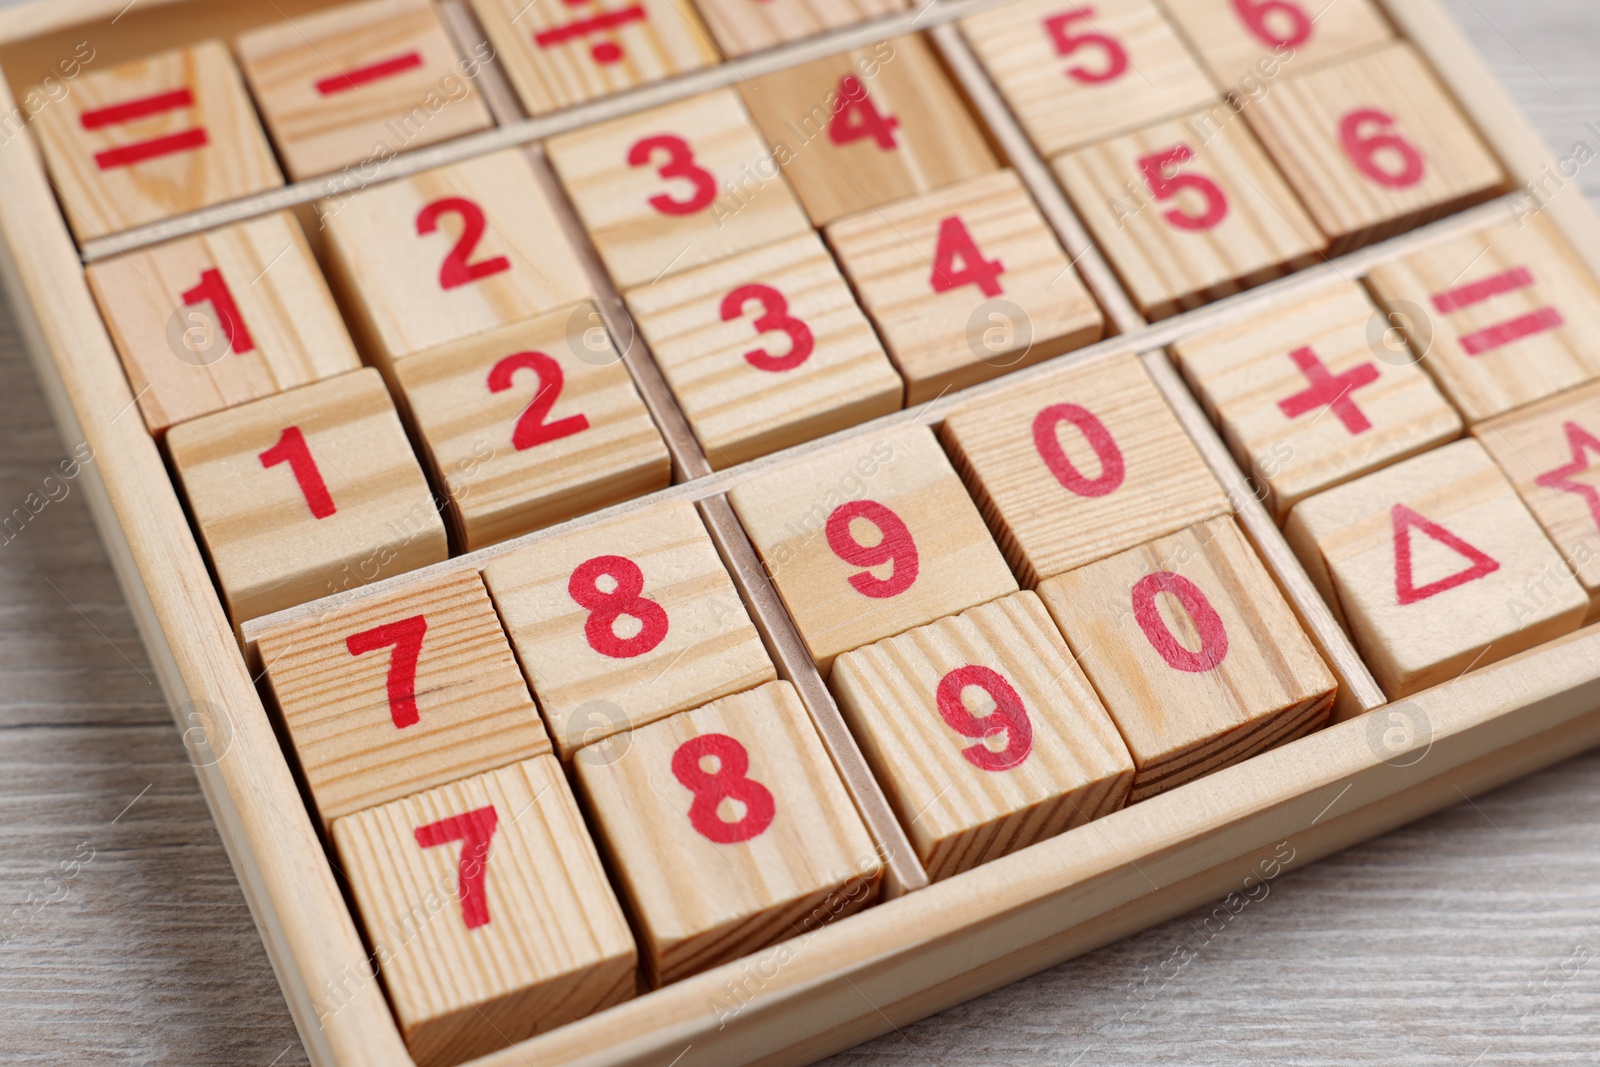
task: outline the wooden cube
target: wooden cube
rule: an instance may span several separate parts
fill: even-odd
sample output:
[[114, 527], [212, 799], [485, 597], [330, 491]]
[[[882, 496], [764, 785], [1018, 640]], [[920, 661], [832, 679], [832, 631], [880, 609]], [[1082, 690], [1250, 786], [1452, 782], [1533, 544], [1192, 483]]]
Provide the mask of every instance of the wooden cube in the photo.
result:
[[905, 381], [908, 406], [1100, 340], [1104, 329], [1102, 315], [1014, 171], [1003, 170], [966, 180], [889, 206], [840, 219], [827, 227], [826, 235]]
[[1331, 238], [1334, 252], [1386, 237], [1502, 192], [1507, 181], [1500, 165], [1432, 71], [1409, 44], [1395, 43], [1327, 68], [1286, 76], [1242, 113], [1324, 233]]
[[1137, 768], [1129, 800], [1138, 801], [1316, 730], [1328, 721], [1337, 684], [1263, 565], [1229, 516], [1213, 519], [1043, 582], [1037, 590], [1126, 740]]
[[1016, 574], [1029, 589], [1042, 580], [1231, 510], [1227, 497], [1136, 357], [1129, 355], [1071, 368], [959, 406], [945, 420], [940, 436]]
[[562, 758], [568, 760], [579, 747], [774, 679], [774, 667], [697, 512], [691, 504], [674, 502], [541, 541], [488, 564], [484, 577]]
[[167, 436], [169, 454], [233, 620], [238, 623], [444, 559], [448, 553], [443, 525], [380, 374], [367, 367], [174, 426]]
[[1594, 383], [1473, 426], [1473, 435], [1508, 476], [1516, 490], [1589, 595], [1590, 604], [1585, 623], [1600, 617], [1600, 465], [1594, 462], [1600, 455], [1600, 383]]
[[1026, 590], [839, 656], [830, 683], [849, 724], [908, 833], [930, 878], [939, 879], [1014, 851], [1120, 808], [1126, 800], [1135, 770], [1128, 749], [1037, 595]]
[[928, 428], [913, 426], [858, 439], [766, 470], [734, 486], [728, 496], [816, 663], [825, 675], [839, 654], [1018, 590], [1018, 586], [960, 480]]
[[480, 576], [470, 569], [440, 575], [384, 595], [355, 600], [341, 608], [287, 622], [256, 635], [260, 655], [311, 796], [323, 823], [418, 792], [551, 751], [550, 742]]
[[527, 113], [536, 116], [716, 63], [720, 58], [690, 0], [564, 0], [559, 4], [529, 4], [522, 0], [470, 0], [504, 70], [514, 86]]
[[1373, 270], [1367, 284], [1404, 331], [1414, 351], [1468, 420], [1474, 422], [1552, 395], [1600, 376], [1600, 287], [1573, 250], [1543, 215], [1516, 222], [1506, 222], [1421, 250]]
[[810, 231], [806, 218], [736, 94], [723, 89], [558, 136], [547, 141], [549, 156], [607, 268], [620, 289], [651, 283], [665, 276]]
[[559, 217], [521, 151], [508, 149], [319, 202], [317, 208], [327, 233], [332, 273], [365, 352], [382, 366], [415, 353], [590, 299], [593, 290], [575, 253], [563, 235]]
[[368, 0], [265, 26], [240, 36], [235, 52], [286, 170], [297, 181], [370, 160], [378, 162], [405, 151], [448, 140], [493, 125], [489, 111], [473, 85], [479, 62], [461, 59], [430, 0]]
[[825, 246], [812, 232], [663, 279], [625, 294], [630, 311], [713, 467], [720, 469], [893, 412], [901, 405], [903, 384]]
[[1511, 484], [1477, 440], [1468, 439], [1428, 452], [1300, 502], [1292, 511], [1285, 533], [1309, 573], [1344, 622], [1374, 676], [1391, 700], [1400, 698], [1577, 629], [1586, 613], [1588, 598]]
[[981, 131], [926, 42], [921, 37], [907, 36], [844, 52], [756, 78], [740, 86], [744, 101], [815, 226], [821, 227], [845, 215], [883, 205], [994, 170], [999, 166]]
[[333, 841], [402, 1034], [417, 1067], [449, 1067], [626, 1000], [636, 992], [636, 952], [633, 938], [558, 762], [547, 754], [339, 819], [332, 827]]
[[1215, 79], [1222, 87], [1254, 102], [1282, 73], [1296, 73], [1346, 58], [1389, 41], [1394, 37], [1386, 19], [1369, 0], [1248, 0], [1165, 0], [1166, 8]]
[[446, 495], [451, 526], [461, 544], [469, 551], [667, 486], [672, 476], [667, 449], [608, 333], [588, 327], [595, 306], [585, 303], [417, 354], [399, 362], [394, 374], [437, 483]]
[[[31, 122], [64, 213], [79, 243], [283, 185], [283, 179], [227, 47], [219, 41], [205, 41], [106, 69], [80, 73], [71, 84], [70, 98], [38, 111]], [[46, 97], [44, 88], [32, 92]]]
[[1265, 503], [1281, 523], [1299, 500], [1460, 436], [1462, 420], [1405, 350], [1397, 355], [1373, 340], [1388, 324], [1357, 282], [1338, 281], [1277, 310], [1182, 340], [1171, 347], [1187, 379], [1238, 460], [1265, 493]]
[[631, 731], [619, 757], [587, 759], [581, 751], [575, 764], [578, 781], [639, 932], [647, 971], [654, 985], [665, 984], [812, 929], [857, 910], [874, 900], [882, 868], [880, 856], [792, 684], [774, 682]]
[[961, 30], [1040, 154], [1048, 157], [1143, 126], [1176, 117], [1215, 102], [1218, 92], [1153, 0], [1098, 0], [1092, 5], [1075, 6], [1058, 0], [1022, 0], [962, 19]]
[[728, 57], [737, 57], [899, 11], [909, 6], [907, 0], [762, 0], [758, 4], [745, 0], [700, 0], [696, 5], [707, 22], [721, 52]]
[[[1053, 164], [1062, 184], [1146, 318], [1159, 319], [1267, 281], [1318, 260], [1327, 243], [1247, 127], [1224, 107], [1153, 125], [1058, 157]], [[1218, 124], [1217, 111], [1228, 117]]]

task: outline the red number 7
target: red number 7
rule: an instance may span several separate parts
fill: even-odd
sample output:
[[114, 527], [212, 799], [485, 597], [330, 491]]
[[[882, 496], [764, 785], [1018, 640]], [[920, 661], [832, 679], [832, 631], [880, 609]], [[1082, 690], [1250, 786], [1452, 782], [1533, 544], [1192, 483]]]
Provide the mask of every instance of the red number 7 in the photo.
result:
[[414, 834], [419, 847], [430, 848], [456, 841], [463, 842], [458, 865], [458, 896], [465, 926], [470, 930], [486, 925], [490, 920], [486, 891], [486, 868], [491, 840], [497, 828], [498, 818], [495, 808], [491, 805], [415, 828]]
[[418, 661], [427, 626], [424, 616], [418, 615], [349, 635], [346, 640], [347, 651], [354, 657], [376, 649], [393, 646], [387, 677], [386, 686], [392, 722], [397, 729], [416, 724], [420, 720], [415, 698], [415, 684]]

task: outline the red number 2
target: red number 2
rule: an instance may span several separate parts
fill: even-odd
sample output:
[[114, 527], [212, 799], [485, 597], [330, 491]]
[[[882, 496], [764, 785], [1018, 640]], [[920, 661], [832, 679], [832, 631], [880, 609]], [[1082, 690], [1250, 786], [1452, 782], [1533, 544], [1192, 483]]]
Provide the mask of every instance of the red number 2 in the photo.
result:
[[218, 319], [218, 327], [235, 354], [245, 354], [254, 350], [255, 344], [229, 288], [219, 269], [211, 268], [202, 271], [198, 284], [181, 294], [185, 306], [192, 306], [209, 300]]
[[985, 259], [959, 216], [950, 216], [941, 220], [933, 261], [930, 282], [934, 292], [941, 293], [967, 285], [976, 285], [987, 297], [998, 297], [1003, 291], [998, 279], [1005, 269], [999, 260]]
[[291, 426], [283, 430], [275, 445], [259, 454], [260, 463], [265, 469], [287, 462], [313, 516], [319, 520], [336, 514], [336, 508], [299, 426]]
[[404, 728], [419, 722], [415, 691], [417, 667], [427, 625], [424, 615], [416, 615], [349, 635], [345, 641], [349, 655], [358, 656], [380, 648], [393, 647], [386, 678], [386, 691], [393, 725], [397, 728]]
[[[832, 551], [845, 562], [866, 569], [849, 577], [848, 582], [862, 595], [876, 599], [885, 599], [898, 595], [911, 587], [920, 572], [920, 558], [913, 537], [902, 519], [892, 510], [875, 500], [860, 500], [840, 505], [830, 515], [825, 525], [826, 538]], [[881, 538], [875, 545], [862, 545], [851, 531], [851, 521], [860, 518], [877, 527]], [[889, 577], [880, 579], [872, 574], [870, 568], [892, 562], [893, 568]]]
[[416, 828], [414, 834], [419, 848], [430, 848], [456, 841], [463, 842], [458, 865], [458, 896], [465, 926], [470, 930], [486, 925], [490, 922], [486, 888], [486, 868], [491, 840], [497, 828], [498, 818], [493, 805], [473, 810]]
[[559, 397], [564, 385], [564, 374], [558, 362], [547, 354], [535, 351], [525, 351], [506, 356], [496, 363], [488, 375], [487, 384], [491, 393], [500, 393], [510, 388], [515, 374], [522, 370], [531, 370], [537, 375], [538, 385], [535, 395], [518, 419], [513, 432], [512, 440], [515, 450], [520, 451], [576, 434], [590, 428], [585, 414], [579, 413], [549, 423], [545, 421]]
[[437, 232], [439, 217], [452, 213], [462, 219], [462, 232], [456, 243], [442, 262], [438, 278], [442, 289], [449, 290], [510, 269], [510, 261], [503, 255], [474, 263], [469, 261], [486, 229], [486, 217], [477, 203], [461, 197], [448, 197], [429, 203], [417, 215], [415, 225], [418, 236], [430, 235]]
[[844, 145], [863, 139], [871, 139], [882, 152], [897, 148], [894, 132], [899, 120], [892, 116], [885, 116], [878, 111], [862, 82], [853, 73], [841, 77], [837, 90], [838, 97], [828, 129], [829, 140], [835, 145]]
[[[1229, 644], [1223, 621], [1204, 593], [1191, 581], [1176, 573], [1163, 571], [1145, 575], [1132, 588], [1132, 603], [1135, 619], [1154, 649], [1171, 668], [1188, 673], [1203, 673], [1216, 667], [1227, 655]], [[1174, 595], [1187, 614], [1199, 636], [1200, 649], [1192, 651], [1179, 642], [1159, 613], [1155, 598], [1162, 592]]]
[[[1383, 111], [1367, 108], [1351, 112], [1341, 119], [1339, 130], [1341, 145], [1349, 159], [1363, 175], [1387, 188], [1406, 188], [1421, 182], [1425, 171], [1424, 162], [1416, 147], [1393, 130], [1395, 119]], [[1384, 167], [1379, 152], [1387, 151], [1395, 154], [1387, 158], [1399, 167]], [[1364, 134], [1363, 129], [1373, 125], [1388, 132]]]
[[757, 369], [775, 373], [791, 370], [803, 364], [814, 350], [814, 336], [806, 323], [788, 314], [788, 301], [776, 288], [763, 284], [746, 284], [725, 295], [720, 307], [722, 321], [730, 321], [743, 315], [746, 304], [753, 301], [760, 303], [763, 314], [751, 323], [757, 332], [780, 331], [786, 334], [790, 343], [789, 352], [782, 356], [773, 356], [764, 348], [754, 348], [744, 353], [744, 360]]
[[[1020, 696], [1005, 677], [991, 668], [970, 664], [951, 671], [940, 680], [936, 692], [936, 702], [939, 713], [948, 726], [962, 736], [979, 739], [980, 743], [963, 748], [962, 755], [977, 768], [993, 772], [1008, 770], [1022, 764], [1031, 752], [1032, 740], [1031, 721]], [[974, 716], [963, 701], [963, 691], [969, 687], [982, 689], [996, 706], [993, 711], [982, 717]], [[1003, 733], [1007, 736], [1005, 747], [995, 751], [980, 742], [984, 739]]]
[[[575, 569], [569, 579], [568, 592], [572, 600], [590, 612], [585, 624], [585, 636], [591, 648], [607, 657], [621, 659], [637, 657], [655, 649], [668, 634], [669, 618], [661, 605], [643, 596], [644, 576], [638, 565], [626, 557], [615, 555], [602, 555], [587, 560]], [[615, 623], [625, 615], [640, 622], [639, 631], [630, 638], [617, 637]], [[614, 585], [610, 591], [602, 590], [599, 584], [601, 577], [608, 577]]]
[[[775, 801], [769, 789], [748, 777], [749, 755], [744, 745], [730, 735], [714, 733], [694, 737], [680, 745], [672, 757], [671, 770], [679, 782], [695, 795], [687, 815], [694, 829], [707, 839], [718, 844], [740, 843], [757, 837], [769, 827], [775, 816]], [[718, 810], [722, 802], [731, 799], [743, 805], [745, 812], [738, 820], [730, 822], [723, 819]], [[708, 773], [700, 764], [708, 757], [715, 758], [719, 766], [714, 773]]]
[[1179, 208], [1172, 208], [1163, 213], [1163, 217], [1172, 225], [1184, 230], [1197, 231], [1211, 228], [1223, 221], [1228, 211], [1228, 202], [1220, 187], [1210, 179], [1199, 175], [1175, 173], [1169, 176], [1167, 171], [1195, 158], [1192, 150], [1187, 144], [1181, 144], [1139, 159], [1138, 165], [1152, 194], [1158, 202], [1172, 199], [1185, 189], [1191, 189], [1201, 194], [1206, 200], [1206, 208], [1197, 214], [1188, 213]]
[[684, 139], [675, 135], [663, 134], [643, 138], [630, 148], [626, 159], [631, 167], [649, 166], [658, 150], [667, 153], [667, 162], [657, 167], [657, 174], [664, 179], [681, 179], [690, 183], [692, 190], [686, 199], [676, 199], [665, 193], [654, 194], [646, 201], [660, 213], [671, 216], [686, 216], [703, 210], [715, 200], [718, 186], [714, 176], [695, 162], [692, 149]]
[[1105, 56], [1105, 65], [1097, 71], [1081, 66], [1068, 67], [1065, 74], [1081, 84], [1096, 84], [1115, 80], [1127, 71], [1129, 62], [1126, 52], [1116, 40], [1098, 31], [1072, 33], [1068, 27], [1073, 21], [1094, 19], [1096, 12], [1092, 6], [1074, 9], [1046, 18], [1043, 24], [1053, 43], [1058, 54], [1065, 57], [1084, 47], [1091, 46], [1101, 49]]

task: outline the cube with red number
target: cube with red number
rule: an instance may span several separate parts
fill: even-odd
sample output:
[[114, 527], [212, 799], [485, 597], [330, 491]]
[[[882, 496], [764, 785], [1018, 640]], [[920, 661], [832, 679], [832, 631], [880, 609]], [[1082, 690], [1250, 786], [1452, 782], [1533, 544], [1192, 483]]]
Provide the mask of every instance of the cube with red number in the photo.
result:
[[1101, 313], [1014, 171], [1001, 170], [838, 220], [827, 227], [824, 233], [906, 382], [906, 403], [915, 404], [1100, 340], [1104, 329]]
[[252, 634], [316, 809], [324, 822], [466, 776], [550, 751], [550, 743], [484, 585], [477, 572], [466, 569], [405, 585], [395, 592], [353, 600], [336, 611], [303, 614]]
[[549, 156], [611, 276], [620, 288], [629, 288], [810, 230], [809, 222], [736, 94], [727, 88], [553, 137], [546, 144]]
[[599, 836], [640, 934], [643, 960], [653, 984], [664, 984], [803, 933], [862, 908], [875, 898], [882, 869], [880, 856], [792, 684], [773, 682], [626, 733], [602, 748], [580, 750], [575, 761], [578, 783], [595, 817]]
[[1160, 319], [1274, 278], [1316, 261], [1328, 242], [1268, 158], [1250, 130], [1229, 107], [1222, 105], [1156, 124], [1059, 156], [1053, 165], [1064, 188], [1146, 318]]
[[169, 431], [166, 442], [193, 521], [207, 551], [231, 617], [237, 623], [442, 560], [448, 555], [444, 527], [379, 372], [365, 368], [186, 422]]
[[1380, 45], [1393, 38], [1393, 31], [1373, 0], [1174, 0], [1164, 0], [1165, 6], [1220, 87], [1254, 103], [1273, 90], [1272, 83], [1280, 76], [1326, 65]]
[[766, 470], [736, 485], [728, 495], [809, 650], [825, 675], [836, 655], [1018, 590], [1018, 586], [964, 487], [929, 429], [915, 426], [861, 438]]
[[636, 948], [629, 927], [558, 762], [546, 754], [335, 820], [330, 834], [403, 1038], [418, 1067], [449, 1067], [629, 999], [636, 987]]

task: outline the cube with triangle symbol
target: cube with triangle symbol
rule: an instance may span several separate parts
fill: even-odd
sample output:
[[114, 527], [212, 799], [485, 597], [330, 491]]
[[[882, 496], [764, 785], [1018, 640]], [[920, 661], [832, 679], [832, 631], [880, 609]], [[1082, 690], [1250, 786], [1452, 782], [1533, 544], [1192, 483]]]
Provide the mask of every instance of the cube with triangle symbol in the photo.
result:
[[1589, 599], [1510, 481], [1478, 441], [1467, 438], [1306, 499], [1293, 507], [1284, 533], [1348, 631], [1386, 694], [1395, 700], [1577, 629], [1585, 615]]

